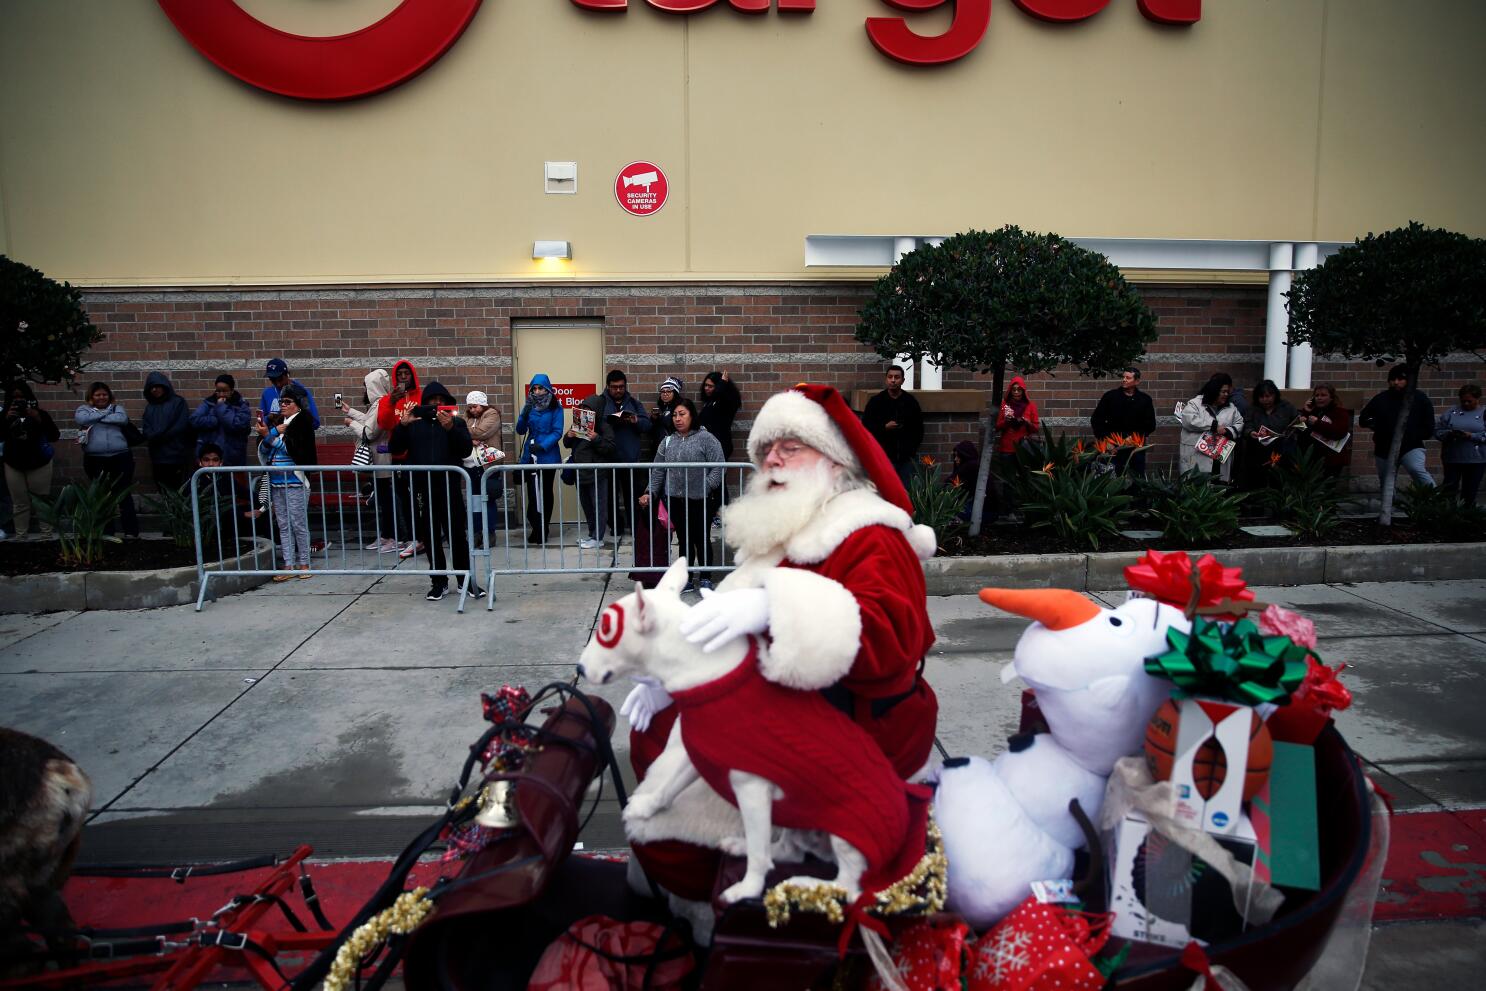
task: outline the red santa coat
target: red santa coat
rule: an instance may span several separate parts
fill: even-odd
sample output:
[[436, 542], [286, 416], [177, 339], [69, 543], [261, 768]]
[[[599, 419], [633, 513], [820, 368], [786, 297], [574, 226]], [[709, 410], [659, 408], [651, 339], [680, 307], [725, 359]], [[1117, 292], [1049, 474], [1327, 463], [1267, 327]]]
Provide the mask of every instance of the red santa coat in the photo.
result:
[[786, 688], [764, 678], [759, 670], [757, 644], [751, 641], [748, 655], [733, 671], [707, 684], [672, 694], [681, 716], [681, 738], [691, 762], [712, 789], [735, 803], [728, 773], [735, 770], [754, 774], [775, 784], [782, 794], [773, 804], [773, 823], [790, 828], [822, 830], [846, 840], [862, 853], [869, 864], [861, 882], [865, 891], [875, 891], [909, 874], [924, 852], [929, 789], [904, 783], [869, 735], [817, 693]]

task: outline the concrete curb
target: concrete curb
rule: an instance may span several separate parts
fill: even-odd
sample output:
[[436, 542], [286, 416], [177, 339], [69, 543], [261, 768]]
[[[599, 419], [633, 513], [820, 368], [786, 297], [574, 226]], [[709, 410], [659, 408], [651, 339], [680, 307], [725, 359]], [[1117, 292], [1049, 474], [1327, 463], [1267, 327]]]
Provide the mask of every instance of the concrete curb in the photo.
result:
[[[180, 568], [132, 571], [65, 572], [26, 576], [0, 577], [0, 613], [36, 613], [53, 611], [124, 610], [146, 609], [194, 603], [199, 590], [196, 569], [193, 565]], [[265, 584], [270, 576], [229, 574], [212, 578], [211, 591], [214, 598], [247, 590]], [[218, 567], [228, 572], [241, 567], [252, 567], [251, 558], [271, 552], [271, 542], [261, 537], [255, 539], [257, 547]]]
[[[1292, 585], [1401, 580], [1443, 580], [1476, 578], [1486, 575], [1486, 543], [1244, 548], [1215, 551], [1225, 565], [1242, 568], [1244, 580], [1253, 585]], [[1098, 553], [934, 558], [924, 564], [928, 594], [939, 596], [974, 593], [983, 587], [1052, 587], [1094, 591], [1124, 588], [1123, 568], [1139, 559], [1140, 552], [1106, 552]]]

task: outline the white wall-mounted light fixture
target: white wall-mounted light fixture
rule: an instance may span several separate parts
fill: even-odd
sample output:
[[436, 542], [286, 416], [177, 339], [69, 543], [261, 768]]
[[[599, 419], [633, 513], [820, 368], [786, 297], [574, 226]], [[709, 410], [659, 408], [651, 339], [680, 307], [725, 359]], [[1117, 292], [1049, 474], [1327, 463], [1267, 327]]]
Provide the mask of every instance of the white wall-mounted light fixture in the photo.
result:
[[570, 260], [572, 256], [572, 247], [570, 241], [562, 240], [536, 240], [533, 245], [532, 258], [537, 259], [553, 258]]
[[546, 161], [544, 165], [544, 191], [549, 194], [575, 194], [577, 190], [577, 167], [576, 162]]

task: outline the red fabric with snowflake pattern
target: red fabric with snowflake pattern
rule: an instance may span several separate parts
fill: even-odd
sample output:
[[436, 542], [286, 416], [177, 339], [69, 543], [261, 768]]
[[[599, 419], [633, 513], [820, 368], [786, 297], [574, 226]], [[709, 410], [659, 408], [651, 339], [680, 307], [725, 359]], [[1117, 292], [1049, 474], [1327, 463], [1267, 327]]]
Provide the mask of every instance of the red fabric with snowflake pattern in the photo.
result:
[[966, 991], [1097, 991], [1105, 985], [1105, 979], [1090, 961], [1108, 939], [1111, 916], [1076, 912], [1057, 905], [1042, 904], [1030, 897], [972, 945], [967, 966]]
[[[901, 980], [912, 991], [962, 991], [963, 960], [968, 938], [972, 934], [969, 926], [961, 921], [922, 922], [905, 931], [895, 943], [892, 955]], [[868, 991], [886, 991], [886, 986], [875, 972], [867, 984]]]

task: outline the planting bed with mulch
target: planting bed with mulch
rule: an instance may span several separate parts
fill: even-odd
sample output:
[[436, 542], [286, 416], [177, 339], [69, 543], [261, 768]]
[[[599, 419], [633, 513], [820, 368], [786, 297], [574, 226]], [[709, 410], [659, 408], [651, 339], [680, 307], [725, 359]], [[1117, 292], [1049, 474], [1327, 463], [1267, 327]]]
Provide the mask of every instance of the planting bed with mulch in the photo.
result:
[[[1036, 554], [1138, 551], [1148, 548], [1164, 550], [1339, 546], [1473, 542], [1486, 540], [1486, 531], [1443, 533], [1426, 532], [1409, 524], [1406, 518], [1386, 527], [1378, 524], [1375, 517], [1345, 519], [1326, 537], [1317, 539], [1294, 535], [1286, 537], [1257, 537], [1241, 531], [1208, 543], [1179, 541], [1163, 537], [1151, 540], [1137, 540], [1121, 536], [1101, 540], [1097, 548], [1062, 540], [1050, 531], [1029, 529], [1022, 523], [1000, 524], [986, 528], [979, 537], [969, 538], [963, 532], [941, 541], [940, 556], [991, 556], [1003, 554]], [[1143, 528], [1137, 519], [1131, 523], [1131, 529]]]
[[122, 544], [110, 544], [105, 548], [103, 561], [91, 568], [62, 567], [59, 562], [59, 543], [54, 540], [11, 540], [0, 541], [0, 576], [20, 576], [81, 571], [136, 571], [169, 569], [196, 565], [195, 549], [177, 547], [173, 541], [158, 539], [126, 539]]

